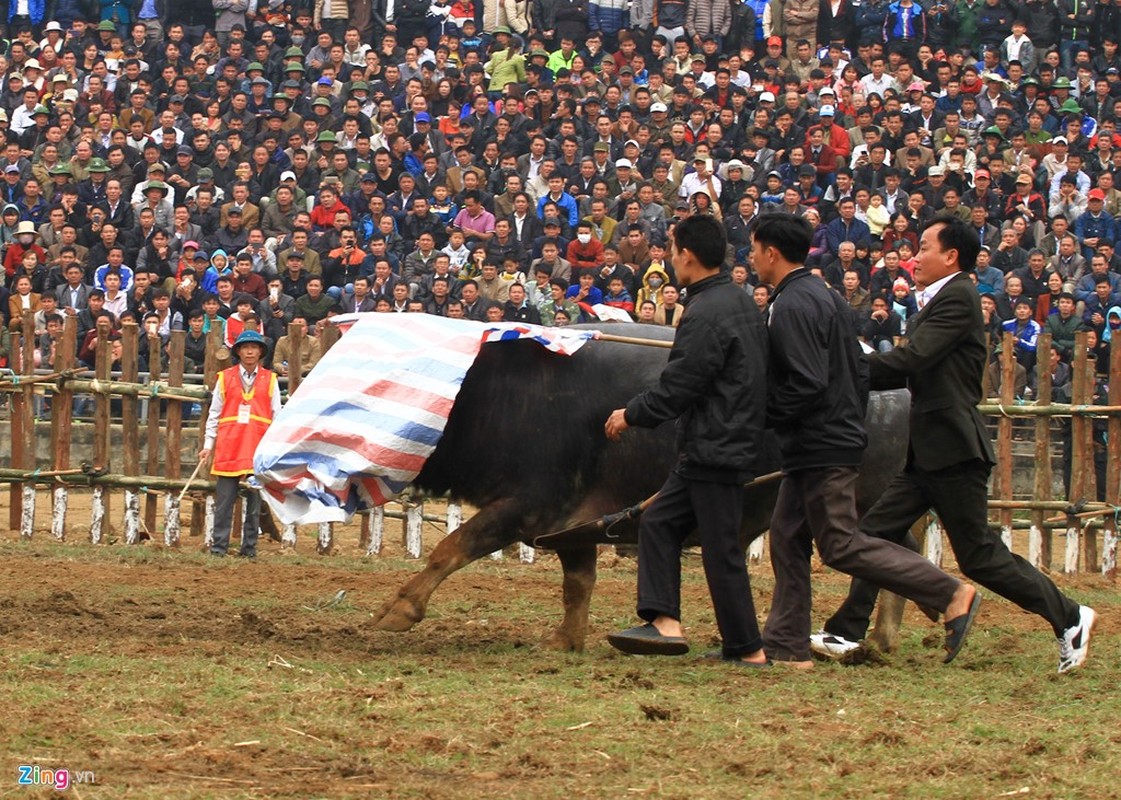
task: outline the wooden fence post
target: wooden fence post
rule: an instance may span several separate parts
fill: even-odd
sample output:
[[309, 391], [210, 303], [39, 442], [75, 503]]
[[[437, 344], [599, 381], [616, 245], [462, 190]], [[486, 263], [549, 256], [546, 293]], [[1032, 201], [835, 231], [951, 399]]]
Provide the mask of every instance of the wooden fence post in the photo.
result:
[[364, 555], [378, 555], [381, 551], [383, 542], [385, 519], [383, 506], [376, 506], [370, 513], [370, 537]]
[[[153, 475], [159, 474], [160, 464], [160, 399], [150, 396], [147, 406], [147, 429], [146, 433], [147, 453], [146, 474]], [[148, 336], [149, 363], [148, 368], [150, 383], [157, 381], [161, 377], [162, 363], [159, 355], [162, 344], [161, 338], [157, 334]], [[155, 491], [148, 491], [145, 498], [145, 507], [144, 522], [148, 536], [154, 539], [157, 526], [157, 511], [158, 499]], [[154, 352], [157, 358], [151, 357]]]
[[[1013, 465], [1012, 442], [1014, 419], [1006, 414], [1002, 414], [998, 422], [997, 482], [999, 499], [1011, 502], [1013, 495]], [[1015, 403], [1015, 366], [1014, 337], [1010, 332], [1006, 332], [1003, 337], [1001, 357], [1001, 372], [1000, 403], [1005, 408], [1010, 410]], [[1012, 549], [1012, 509], [1001, 509], [1000, 516], [1001, 537], [1007, 548]]]
[[[167, 475], [175, 480], [181, 477], [182, 401], [167, 399], [165, 467]], [[186, 335], [186, 331], [176, 330], [171, 332], [169, 342], [169, 359], [168, 382], [169, 387], [182, 387], [183, 383]], [[165, 494], [165, 526], [164, 537], [165, 545], [171, 547], [179, 547], [181, 532], [180, 507], [178, 492], [171, 490]]]
[[[1085, 478], [1086, 456], [1085, 450], [1086, 428], [1089, 421], [1086, 416], [1076, 415], [1071, 418], [1071, 473], [1068, 500], [1073, 504], [1085, 496]], [[1087, 398], [1087, 371], [1088, 367], [1087, 346], [1087, 334], [1082, 332], [1075, 335], [1075, 353], [1072, 363], [1072, 402], [1077, 405], [1085, 403]], [[1081, 522], [1073, 517], [1066, 530], [1066, 542], [1064, 562], [1064, 571], [1069, 574], [1078, 573], [1079, 563], [1081, 532]]]
[[415, 502], [411, 497], [405, 505], [406, 514], [405, 523], [405, 544], [408, 557], [413, 558], [420, 558], [422, 550], [423, 506], [423, 502]]
[[[1116, 508], [1121, 504], [1121, 416], [1110, 415], [1107, 425], [1107, 454], [1105, 502]], [[1105, 516], [1102, 559], [1102, 573], [1112, 580], [1116, 578], [1117, 544], [1117, 524], [1116, 515]], [[1121, 404], [1121, 342], [1115, 347], [1111, 347], [1111, 361], [1109, 369], [1109, 402], [1111, 406]]]
[[[1095, 501], [1097, 497], [1097, 479], [1094, 454], [1093, 425], [1095, 419], [1084, 416], [1082, 447], [1083, 447], [1083, 489], [1080, 498], [1089, 501]], [[1083, 550], [1082, 569], [1086, 571], [1098, 570], [1097, 532], [1094, 526], [1085, 525], [1081, 532]], [[1087, 357], [1085, 366], [1084, 403], [1088, 405], [1093, 404], [1096, 387], [1096, 361]]]
[[[134, 476], [139, 475], [139, 399], [132, 396], [124, 396], [121, 401], [122, 413], [122, 464], [125, 475]], [[139, 379], [139, 326], [133, 321], [126, 321], [122, 327], [122, 338], [121, 381], [136, 383]], [[140, 542], [140, 497], [138, 491], [130, 487], [125, 489], [124, 540], [129, 546]]]
[[[68, 470], [70, 466], [70, 442], [72, 426], [73, 394], [64, 381], [52, 398], [51, 411], [51, 431], [53, 451], [53, 470], [58, 471]], [[53, 369], [60, 372], [72, 369], [76, 363], [77, 335], [77, 319], [73, 316], [65, 316], [62, 339], [56, 342]], [[65, 483], [58, 481], [53, 490], [52, 535], [57, 541], [64, 541], [66, 532], [66, 522], [69, 493]]]
[[[221, 355], [225, 352], [228, 360], [228, 354], [223, 341], [222, 330], [215, 326], [210, 329], [207, 335], [206, 355], [204, 365], [204, 383], [212, 393], [216, 385], [219, 371], [223, 368]], [[212, 494], [207, 496], [204, 505], [203, 543], [202, 550], [208, 552], [213, 542], [214, 518], [214, 498]], [[199, 450], [204, 443], [206, 422], [212, 400], [207, 400], [202, 405], [199, 424]], [[196, 503], [195, 514], [199, 510]]]
[[[34, 384], [28, 383], [23, 387], [21, 410], [22, 417], [21, 424], [23, 438], [22, 447], [22, 462], [19, 467], [26, 470], [33, 470], [37, 468], [36, 447], [36, 416], [34, 406]], [[21, 322], [22, 333], [21, 340], [21, 372], [29, 377], [35, 373], [34, 356], [37, 349], [33, 313], [29, 308], [23, 311]], [[36, 502], [36, 483], [28, 482], [22, 485], [20, 532], [21, 539], [29, 540], [33, 537]]]
[[[110, 414], [111, 396], [104, 393], [96, 393], [94, 397], [94, 468], [108, 471], [110, 468], [109, 450], [110, 438]], [[92, 491], [90, 536], [92, 544], [100, 544], [112, 528], [107, 521], [110, 517], [110, 494], [104, 486], [95, 486]], [[95, 375], [98, 381], [109, 381], [111, 374], [111, 346], [107, 330], [98, 329], [97, 334]]]
[[448, 502], [446, 506], [446, 530], [448, 534], [452, 533], [462, 525], [463, 519], [463, 509], [458, 503]]
[[[11, 463], [14, 468], [23, 468], [24, 458], [23, 452], [24, 440], [22, 427], [24, 418], [23, 409], [24, 400], [22, 391], [9, 394], [10, 419]], [[22, 483], [12, 482], [9, 487], [9, 530], [20, 531], [22, 519], [21, 511], [22, 503]], [[10, 338], [9, 364], [14, 373], [22, 372], [19, 362], [22, 351], [22, 335], [13, 333]]]
[[[1034, 500], [1050, 500], [1052, 477], [1050, 443], [1051, 416], [1038, 416], [1034, 422], [1034, 459], [1035, 465]], [[1050, 570], [1051, 546], [1051, 533], [1049, 528], [1045, 529], [1043, 523], [1045, 516], [1043, 510], [1032, 510], [1028, 546], [1028, 561], [1037, 568], [1041, 565]], [[1050, 333], [1041, 333], [1037, 341], [1037, 368], [1035, 402], [1039, 405], [1050, 405], [1052, 393], [1052, 377], [1050, 363], [1052, 337]]]

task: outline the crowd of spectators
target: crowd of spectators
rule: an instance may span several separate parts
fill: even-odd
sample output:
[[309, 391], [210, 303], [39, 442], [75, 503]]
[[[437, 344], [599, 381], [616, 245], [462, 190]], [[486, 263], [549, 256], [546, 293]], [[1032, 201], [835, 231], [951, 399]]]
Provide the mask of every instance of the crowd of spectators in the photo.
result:
[[1033, 372], [1038, 333], [1051, 331], [1059, 364], [1069, 360], [1076, 331], [1088, 329], [1100, 364], [1121, 322], [1121, 193], [1114, 183], [1121, 166], [1121, 3], [1071, 0], [894, 0], [601, 0], [320, 0], [313, 5], [243, 0], [35, 0], [9, 3], [0, 92], [0, 255], [6, 276], [0, 356], [26, 308], [35, 312], [40, 367], [53, 364], [65, 316], [77, 317], [79, 360], [92, 366], [99, 326], [113, 338], [129, 318], [167, 341], [172, 330], [188, 331], [187, 369], [200, 369], [207, 333], [217, 325], [228, 344], [254, 323], [271, 342], [266, 362], [284, 374], [293, 345], [284, 337], [292, 321], [307, 327], [302, 363], [314, 366], [324, 319], [350, 311], [414, 312], [559, 325], [602, 318], [675, 326], [683, 313], [666, 237], [685, 214], [713, 214], [728, 231], [731, 276], [765, 308], [770, 292], [752, 272], [748, 258], [751, 223], [758, 214], [789, 213], [807, 217], [816, 229], [810, 265], [851, 304], [859, 334], [881, 351], [893, 347], [921, 298], [911, 272], [922, 224], [942, 210], [972, 222], [985, 246], [974, 274], [992, 333], [1011, 331], [1025, 377]]

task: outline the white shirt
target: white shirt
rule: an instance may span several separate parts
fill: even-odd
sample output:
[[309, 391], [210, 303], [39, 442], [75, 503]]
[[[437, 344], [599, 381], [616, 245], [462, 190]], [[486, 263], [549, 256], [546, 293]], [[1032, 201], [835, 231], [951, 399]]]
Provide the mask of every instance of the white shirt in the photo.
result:
[[[722, 186], [720, 179], [714, 175], [711, 176], [712, 184], [712, 191], [710, 192], [708, 186], [708, 181], [699, 179], [695, 172], [684, 176], [678, 193], [680, 197], [688, 199], [695, 193], [699, 191], [707, 193], [711, 195], [713, 202], [718, 201]], [[715, 191], [715, 195], [711, 194]]]
[[945, 277], [926, 287], [920, 294], [918, 300], [918, 304], [919, 308], [925, 307], [949, 281], [955, 278], [959, 273], [955, 272]]
[[886, 71], [878, 80], [871, 72], [860, 79], [860, 83], [864, 87], [866, 95], [872, 92], [878, 93], [882, 98], [885, 91], [894, 85], [894, 80]]

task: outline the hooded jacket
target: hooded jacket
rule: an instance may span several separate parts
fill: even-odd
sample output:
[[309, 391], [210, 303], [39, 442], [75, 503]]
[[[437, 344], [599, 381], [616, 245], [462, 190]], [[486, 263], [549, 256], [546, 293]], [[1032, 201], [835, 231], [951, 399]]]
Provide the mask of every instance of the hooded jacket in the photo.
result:
[[[635, 303], [636, 311], [647, 300], [651, 300], [657, 305], [661, 305], [662, 301], [662, 288], [670, 282], [668, 275], [664, 269], [658, 266], [650, 266], [643, 277], [641, 286], [636, 294]], [[660, 277], [661, 283], [657, 288], [650, 286], [650, 278], [655, 276]]]

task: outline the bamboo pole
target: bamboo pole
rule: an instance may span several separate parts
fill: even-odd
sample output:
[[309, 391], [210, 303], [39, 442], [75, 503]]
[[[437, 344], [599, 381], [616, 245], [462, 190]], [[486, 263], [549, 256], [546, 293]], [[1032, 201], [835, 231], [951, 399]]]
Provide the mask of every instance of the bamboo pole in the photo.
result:
[[20, 392], [28, 384], [57, 383], [61, 380], [75, 376], [89, 370], [69, 369], [42, 375], [29, 374], [17, 376], [13, 378], [0, 380], [0, 391], [12, 393]]
[[[109, 467], [110, 405], [110, 395], [103, 393], [97, 393], [94, 399], [94, 468], [107, 471]], [[101, 544], [111, 529], [107, 521], [110, 514], [109, 494], [103, 486], [96, 486], [92, 492], [90, 537], [93, 544]], [[111, 358], [111, 346], [107, 330], [99, 328], [97, 332], [96, 359], [95, 372], [99, 381], [108, 381], [112, 367]]]
[[[122, 381], [76, 378], [59, 379], [68, 384], [73, 390], [98, 395], [145, 397], [157, 400], [172, 400], [182, 402], [199, 402], [209, 396], [209, 391], [203, 387], [189, 386], [172, 386], [165, 382], [154, 381], [150, 384], [130, 383]], [[158, 372], [158, 368], [154, 372]]]
[[[160, 471], [160, 401], [154, 398], [148, 400], [146, 440], [147, 450], [146, 471], [152, 476]], [[160, 377], [163, 363], [159, 357], [161, 340], [158, 334], [148, 336], [149, 364], [149, 379], [154, 381]], [[149, 536], [153, 536], [157, 526], [158, 497], [149, 492], [145, 498], [144, 520]], [[156, 357], [151, 356], [155, 353]]]
[[[89, 473], [60, 475], [57, 471], [26, 470], [10, 468], [0, 468], [0, 484], [7, 483], [29, 482], [44, 485], [62, 483], [72, 486], [87, 486], [120, 488], [131, 487], [143, 490], [181, 490], [187, 483], [186, 479], [168, 477], [161, 475], [142, 475], [130, 476], [114, 473]], [[190, 484], [192, 488], [206, 492], [213, 492], [216, 488], [216, 482], [195, 480]]]
[[673, 347], [673, 341], [668, 341], [653, 340], [636, 337], [624, 336], [612, 334], [607, 334], [597, 331], [594, 337], [595, 340], [654, 347], [669, 349]]
[[995, 416], [1011, 416], [1090, 417], [1110, 417], [1121, 415], [1121, 406], [1117, 405], [1104, 406], [1087, 404], [1067, 404], [1051, 403], [1046, 405], [1030, 404], [1016, 404], [1008, 405], [1000, 403], [982, 402], [977, 407], [979, 412], [984, 415]]
[[[51, 433], [54, 453], [53, 466], [56, 471], [69, 470], [70, 460], [69, 446], [72, 426], [73, 391], [62, 385], [52, 398], [51, 415]], [[55, 345], [54, 367], [64, 373], [74, 368], [76, 361], [77, 339], [77, 319], [73, 316], [65, 316], [62, 338]], [[52, 535], [58, 542], [65, 539], [69, 491], [64, 483], [58, 482], [53, 487]]]
[[[182, 403], [170, 402], [167, 407], [165, 465], [167, 475], [176, 478], [181, 476]], [[183, 383], [186, 331], [177, 330], [170, 333], [168, 383], [173, 392], [179, 390]], [[169, 547], [178, 547], [181, 535], [180, 506], [178, 498], [174, 493], [167, 493], [165, 497], [165, 545]]]
[[[1116, 507], [1121, 503], [1121, 417], [1110, 417], [1107, 426], [1107, 455], [1105, 500], [1107, 504]], [[1117, 527], [1115, 515], [1106, 517], [1103, 538], [1102, 573], [1112, 580], [1116, 578], [1117, 546]], [[1118, 347], [1111, 347], [1111, 358], [1108, 402], [1113, 406], [1121, 402], [1121, 343]]]
[[[135, 475], [140, 473], [140, 448], [138, 400], [136, 396], [127, 395], [121, 398], [122, 420], [122, 467], [125, 475]], [[136, 383], [139, 379], [139, 326], [132, 320], [122, 325], [121, 338], [122, 343], [121, 376], [123, 382]], [[140, 543], [140, 501], [138, 493], [131, 488], [124, 491], [124, 542], [130, 546]]]
[[[997, 477], [996, 486], [999, 499], [1006, 501], [1012, 500], [1013, 466], [1012, 448], [1013, 430], [1013, 418], [1003, 414], [998, 420]], [[1003, 336], [1001, 358], [1001, 377], [1000, 396], [1002, 405], [1009, 406], [1015, 403], [1015, 368], [1017, 364], [1014, 350], [1015, 344], [1012, 332], [1005, 332]], [[1000, 516], [1001, 539], [1007, 547], [1012, 550], [1012, 511], [1002, 510]]]
[[[996, 509], [1031, 510], [1058, 511], [1066, 512], [1074, 510], [1076, 507], [1069, 501], [1052, 500], [1048, 501], [1038, 500], [1013, 500], [1007, 501], [989, 499], [988, 504], [989, 508]], [[1087, 502], [1077, 506], [1079, 512], [1087, 510], [1112, 510], [1113, 507], [1105, 503]]]
[[[22, 416], [21, 426], [23, 437], [22, 450], [23, 458], [20, 467], [33, 470], [37, 467], [36, 448], [36, 418], [34, 406], [34, 384], [24, 383], [21, 408]], [[22, 331], [21, 340], [22, 345], [21, 356], [22, 371], [29, 376], [34, 374], [34, 358], [37, 347], [33, 313], [29, 308], [22, 312], [21, 327]], [[21, 503], [20, 535], [22, 540], [29, 540], [33, 537], [36, 503], [36, 489], [34, 483], [27, 483], [22, 486]]]
[[[1036, 500], [1050, 500], [1052, 478], [1050, 448], [1050, 430], [1051, 418], [1039, 416], [1035, 420], [1035, 442], [1034, 455], [1035, 467], [1033, 495]], [[1050, 361], [1052, 338], [1051, 333], [1041, 333], [1037, 341], [1037, 357], [1036, 402], [1045, 405], [1051, 402], [1052, 380]], [[1041, 564], [1050, 569], [1051, 544], [1049, 532], [1046, 536], [1042, 526], [1043, 515], [1041, 510], [1032, 510], [1031, 525], [1028, 540], [1028, 560], [1036, 568]]]

